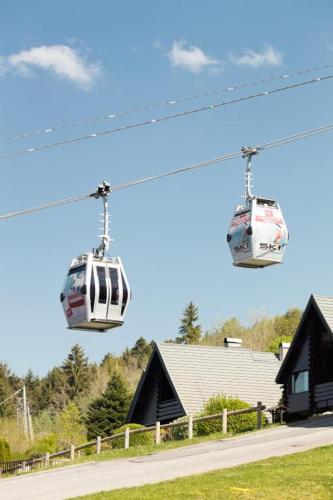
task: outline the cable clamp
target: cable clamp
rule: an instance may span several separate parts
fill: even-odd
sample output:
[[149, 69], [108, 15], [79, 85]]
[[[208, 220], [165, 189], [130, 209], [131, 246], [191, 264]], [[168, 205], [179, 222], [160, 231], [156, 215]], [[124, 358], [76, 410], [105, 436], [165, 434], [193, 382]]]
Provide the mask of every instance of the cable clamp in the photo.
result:
[[255, 155], [259, 154], [259, 149], [258, 147], [254, 147], [254, 148], [249, 146], [247, 147], [243, 146], [241, 149], [242, 154], [243, 153], [242, 157], [245, 158], [250, 158]]
[[99, 185], [98, 184], [97, 190], [91, 195], [97, 199], [101, 197], [107, 197], [111, 192], [112, 191], [111, 186], [108, 182], [104, 181], [103, 182], [103, 183]]

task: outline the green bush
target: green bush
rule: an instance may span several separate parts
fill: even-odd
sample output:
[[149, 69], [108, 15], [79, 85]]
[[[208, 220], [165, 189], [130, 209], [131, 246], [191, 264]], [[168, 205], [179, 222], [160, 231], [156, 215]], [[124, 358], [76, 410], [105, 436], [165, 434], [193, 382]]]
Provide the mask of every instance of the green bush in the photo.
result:
[[[228, 410], [237, 410], [249, 408], [251, 405], [237, 398], [230, 397], [223, 395], [218, 395], [209, 399], [205, 405], [200, 416], [217, 414], [222, 412], [225, 407]], [[257, 425], [257, 412], [247, 414], [232, 416], [228, 416], [228, 432], [237, 433], [255, 429]], [[209, 421], [197, 423], [197, 431], [198, 435], [207, 435], [213, 433], [217, 433], [222, 431], [222, 419], [216, 417], [216, 419]]]
[[38, 457], [39, 457], [46, 454], [46, 452], [53, 453], [57, 451], [57, 438], [56, 434], [52, 433], [41, 438], [36, 440], [31, 448], [28, 452], [29, 457], [33, 458]]
[[[182, 422], [185, 424], [184, 425], [177, 427], [172, 427], [170, 430], [170, 440], [183, 440], [188, 438], [188, 418], [189, 417], [185, 416], [180, 418], [173, 422], [174, 423]], [[197, 436], [197, 425], [194, 421], [193, 426], [193, 436]]]
[[[148, 446], [154, 443], [154, 437], [152, 432], [146, 432], [144, 433], [130, 435], [130, 446]], [[131, 430], [144, 428], [144, 426], [140, 424], [130, 423], [123, 426], [116, 430], [115, 430], [113, 434], [117, 434], [125, 431], [127, 426]], [[124, 448], [124, 437], [120, 437], [119, 439], [115, 439], [112, 443], [112, 448]]]
[[8, 443], [5, 439], [0, 438], [0, 461], [9, 461], [11, 460], [11, 456], [10, 447]]

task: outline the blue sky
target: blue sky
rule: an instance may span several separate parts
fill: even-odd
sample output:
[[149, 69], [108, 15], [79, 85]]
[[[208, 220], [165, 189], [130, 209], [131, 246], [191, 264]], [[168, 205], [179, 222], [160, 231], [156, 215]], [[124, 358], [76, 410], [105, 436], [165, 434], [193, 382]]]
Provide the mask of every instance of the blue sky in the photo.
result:
[[[304, 307], [311, 292], [330, 296], [333, 292], [330, 252], [333, 242], [329, 213], [333, 177], [330, 133], [260, 154], [255, 160], [255, 193], [279, 199], [291, 236], [283, 265], [256, 271], [233, 268], [225, 238], [235, 205], [242, 199], [244, 163], [240, 159], [111, 195], [113, 252], [122, 257], [134, 293], [124, 328], [101, 334], [68, 331], [58, 298], [70, 259], [96, 245], [101, 204], [95, 199], [0, 223], [1, 233], [0, 261], [1, 265], [0, 310], [2, 318], [0, 358], [21, 375], [31, 368], [41, 375], [64, 359], [73, 343], [80, 342], [90, 359], [98, 361], [108, 352], [119, 353], [141, 336], [159, 341], [176, 335], [183, 308], [192, 299], [198, 306], [203, 330], [234, 315], [246, 323], [261, 315], [282, 313], [292, 306]], [[176, 98], [191, 95], [333, 62], [332, 3], [243, 1], [170, 2], [49, 1], [19, 2], [2, 0], [0, 8], [0, 137], [5, 137]], [[332, 122], [331, 80], [314, 85], [147, 127], [35, 153], [1, 160], [0, 214], [93, 190], [103, 179], [115, 184], [169, 170], [318, 126]], [[0, 156], [14, 151], [159, 116], [230, 98], [231, 93], [153, 111], [66, 129], [53, 133], [0, 144]], [[279, 81], [233, 93], [234, 97], [279, 86]], [[319, 72], [316, 76], [330, 74], [328, 70]]]

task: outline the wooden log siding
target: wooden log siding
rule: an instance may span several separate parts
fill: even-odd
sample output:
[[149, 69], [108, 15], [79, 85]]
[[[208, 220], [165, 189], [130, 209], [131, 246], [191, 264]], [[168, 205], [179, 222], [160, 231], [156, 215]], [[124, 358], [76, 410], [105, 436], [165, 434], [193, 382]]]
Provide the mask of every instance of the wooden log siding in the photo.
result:
[[319, 409], [320, 408], [326, 408], [333, 407], [333, 382], [327, 382], [329, 383], [318, 384], [314, 386], [314, 400], [315, 408]]
[[291, 413], [306, 411], [309, 409], [310, 393], [308, 392], [301, 392], [303, 393], [292, 394], [288, 394], [287, 398], [287, 402], [288, 412]]
[[157, 414], [156, 416], [158, 421], [172, 420], [179, 417], [178, 416], [182, 413], [182, 411], [178, 402], [176, 399], [168, 399], [170, 400], [162, 401], [158, 402], [157, 407]]

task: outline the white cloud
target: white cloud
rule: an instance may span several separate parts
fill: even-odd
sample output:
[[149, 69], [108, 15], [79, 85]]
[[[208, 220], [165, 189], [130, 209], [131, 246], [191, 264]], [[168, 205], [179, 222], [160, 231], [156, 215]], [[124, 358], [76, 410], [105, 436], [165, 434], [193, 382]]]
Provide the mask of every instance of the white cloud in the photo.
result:
[[1, 67], [5, 68], [6, 72], [17, 69], [25, 76], [31, 75], [34, 68], [42, 69], [50, 72], [61, 78], [66, 79], [85, 89], [91, 88], [101, 73], [100, 65], [95, 63], [88, 63], [83, 56], [81, 56], [77, 50], [65, 45], [54, 45], [50, 46], [44, 46], [36, 47], [11, 55], [5, 59], [0, 57], [0, 76], [1, 74]]
[[267, 45], [262, 52], [256, 52], [252, 50], [247, 50], [244, 54], [237, 56], [230, 56], [229, 58], [231, 62], [237, 65], [242, 66], [246, 66], [257, 67], [266, 65], [277, 66], [281, 66], [283, 58], [283, 54], [276, 49], [272, 45]]
[[200, 73], [205, 67], [219, 64], [219, 61], [211, 58], [204, 53], [201, 49], [195, 46], [190, 46], [188, 49], [184, 48], [185, 44], [185, 41], [174, 41], [172, 48], [167, 54], [172, 66], [187, 70], [193, 73]]

